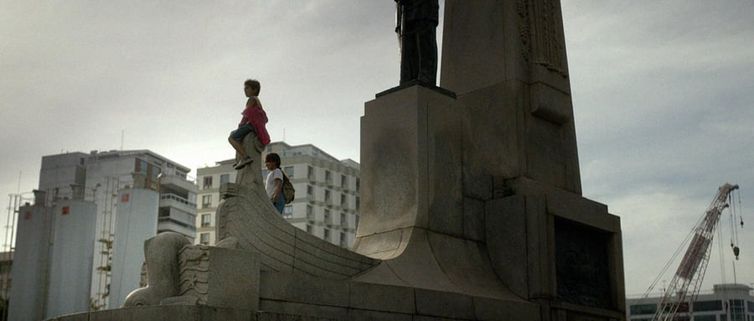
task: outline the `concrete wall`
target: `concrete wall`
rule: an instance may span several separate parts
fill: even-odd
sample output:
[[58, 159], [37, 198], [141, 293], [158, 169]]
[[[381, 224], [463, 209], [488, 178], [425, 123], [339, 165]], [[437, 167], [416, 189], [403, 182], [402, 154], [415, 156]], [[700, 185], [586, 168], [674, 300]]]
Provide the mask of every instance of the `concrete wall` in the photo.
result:
[[144, 258], [144, 243], [147, 239], [156, 235], [157, 227], [157, 208], [159, 201], [159, 195], [155, 190], [140, 189], [123, 189], [118, 194], [117, 211], [118, 215], [116, 223], [112, 269], [112, 275], [110, 291], [110, 307], [115, 308], [121, 306], [130, 292], [139, 287], [141, 271]]
[[96, 206], [93, 202], [78, 200], [58, 200], [50, 213], [53, 228], [49, 270], [48, 300], [46, 306], [46, 313], [47, 317], [80, 312], [89, 311], [89, 294], [95, 238], [94, 232], [95, 228]]
[[61, 198], [66, 197], [71, 198], [71, 192], [70, 185], [73, 184], [84, 186], [86, 173], [84, 162], [88, 155], [83, 153], [70, 153], [66, 154], [43, 156], [39, 179], [39, 185], [38, 190], [47, 191], [46, 199], [48, 206], [55, 197]]
[[41, 205], [22, 206], [19, 210], [13, 267], [11, 274], [13, 284], [10, 291], [9, 304], [9, 320], [20, 321], [37, 321], [44, 318], [44, 302], [46, 286], [46, 268], [49, 255], [49, 242], [50, 230], [49, 209]]

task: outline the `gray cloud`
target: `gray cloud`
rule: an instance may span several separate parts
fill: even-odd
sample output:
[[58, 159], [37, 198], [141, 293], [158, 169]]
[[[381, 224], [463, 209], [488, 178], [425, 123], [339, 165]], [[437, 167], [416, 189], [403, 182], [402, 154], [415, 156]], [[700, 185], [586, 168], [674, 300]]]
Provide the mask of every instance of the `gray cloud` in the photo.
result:
[[[746, 45], [754, 36], [754, 24], [749, 17], [754, 5], [743, 1], [720, 3], [678, 1], [614, 3], [595, 4], [583, 1], [563, 3], [583, 183], [585, 195], [609, 204], [611, 211], [622, 217], [627, 287], [629, 293], [642, 293], [704, 212], [718, 186], [727, 181], [740, 184], [744, 207], [754, 193], [751, 189], [754, 173], [750, 168], [754, 155], [754, 113], [751, 108], [754, 103], [754, 49]], [[738, 265], [738, 282], [754, 282], [751, 266], [754, 250], [748, 247], [754, 239], [750, 233], [742, 233], [741, 248], [743, 253]], [[719, 251], [715, 245], [705, 287], [722, 280]], [[727, 244], [724, 248], [726, 282], [733, 282], [730, 249]], [[728, 225], [720, 225], [728, 233]], [[752, 218], [749, 210], [744, 217]]]

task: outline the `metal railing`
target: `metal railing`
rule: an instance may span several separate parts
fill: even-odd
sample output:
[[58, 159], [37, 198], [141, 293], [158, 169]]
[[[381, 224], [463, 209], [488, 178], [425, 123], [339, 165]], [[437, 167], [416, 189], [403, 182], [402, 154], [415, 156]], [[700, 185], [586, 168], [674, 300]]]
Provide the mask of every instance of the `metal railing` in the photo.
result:
[[181, 203], [186, 204], [186, 205], [191, 207], [196, 208], [196, 204], [189, 201], [185, 198], [175, 194], [169, 193], [165, 193], [167, 194], [161, 194], [160, 197], [161, 200], [165, 199], [166, 200], [171, 199], [169, 200], [174, 200]]

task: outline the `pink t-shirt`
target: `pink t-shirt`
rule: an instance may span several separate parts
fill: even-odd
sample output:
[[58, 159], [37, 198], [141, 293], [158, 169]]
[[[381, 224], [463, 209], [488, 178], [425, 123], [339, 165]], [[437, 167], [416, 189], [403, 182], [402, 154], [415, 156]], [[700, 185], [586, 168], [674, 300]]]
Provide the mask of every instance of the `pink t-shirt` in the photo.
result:
[[249, 124], [255, 131], [260, 142], [264, 145], [270, 144], [270, 138], [266, 128], [266, 124], [268, 120], [265, 112], [262, 107], [257, 97], [252, 97], [242, 113], [242, 118], [239, 126], [246, 124]]

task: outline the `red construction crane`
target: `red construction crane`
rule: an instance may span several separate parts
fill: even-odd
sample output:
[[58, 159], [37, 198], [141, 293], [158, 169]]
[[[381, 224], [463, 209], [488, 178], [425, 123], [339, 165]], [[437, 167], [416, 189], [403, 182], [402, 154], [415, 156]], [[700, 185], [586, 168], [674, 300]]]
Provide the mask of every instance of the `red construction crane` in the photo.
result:
[[[715, 197], [702, 218], [693, 229], [693, 237], [677, 270], [664, 292], [662, 298], [652, 321], [669, 321], [674, 320], [677, 313], [689, 311], [689, 302], [694, 302], [698, 294], [708, 265], [714, 233], [719, 221], [723, 210], [729, 206], [728, 201], [731, 192], [739, 188], [739, 186], [726, 183], [720, 187]], [[739, 248], [735, 247], [734, 252]]]

